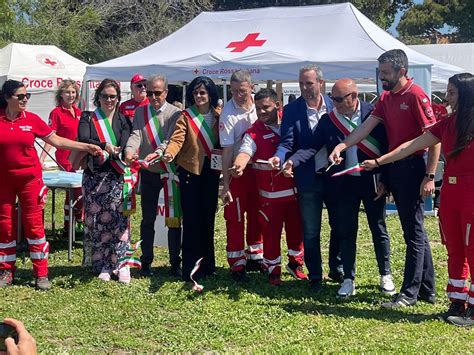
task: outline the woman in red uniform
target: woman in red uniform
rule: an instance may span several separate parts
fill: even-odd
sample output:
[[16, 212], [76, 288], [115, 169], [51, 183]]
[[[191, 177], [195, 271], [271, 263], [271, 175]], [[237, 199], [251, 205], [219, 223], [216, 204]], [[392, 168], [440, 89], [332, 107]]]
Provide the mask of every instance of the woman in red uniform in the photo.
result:
[[[448, 254], [448, 269], [449, 279], [447, 287], [447, 293], [451, 303], [446, 316], [447, 320], [458, 326], [474, 326], [474, 142], [474, 75], [467, 73], [455, 75], [449, 79], [447, 90], [447, 99], [454, 113], [436, 124], [424, 134], [413, 140], [403, 144], [389, 153], [375, 160], [370, 160], [363, 162], [364, 167], [369, 170], [379, 165], [391, 163], [423, 149], [441, 142], [443, 153], [446, 159], [446, 164], [441, 191], [440, 214], [441, 237], [447, 248]], [[468, 288], [469, 275], [471, 279], [471, 284]]]
[[[55, 95], [56, 106], [51, 112], [49, 116], [49, 126], [60, 136], [72, 140], [76, 140], [77, 136], [79, 121], [81, 115], [81, 111], [76, 105], [79, 99], [79, 87], [75, 81], [67, 79], [61, 82]], [[55, 153], [56, 161], [65, 171], [72, 172], [74, 171], [69, 160], [70, 150], [57, 149]], [[74, 191], [74, 200], [79, 200], [74, 207], [75, 213], [75, 217], [79, 227], [83, 224], [83, 206], [82, 199], [78, 199], [82, 194], [82, 188], [76, 188]], [[68, 189], [66, 193], [64, 208], [64, 234], [67, 234], [70, 219], [68, 206], [69, 198]], [[47, 155], [52, 146], [46, 143], [43, 151], [40, 156], [40, 161], [43, 165]]]
[[34, 140], [38, 137], [57, 148], [86, 151], [92, 154], [99, 154], [101, 150], [94, 145], [79, 143], [56, 135], [38, 115], [26, 111], [26, 106], [30, 95], [22, 83], [14, 80], [8, 80], [3, 84], [0, 95], [0, 180], [2, 185], [0, 189], [0, 289], [12, 284], [16, 258], [16, 230], [13, 221], [16, 216], [15, 203], [17, 196], [21, 206], [22, 223], [27, 241], [35, 277], [35, 288], [45, 291], [51, 287], [48, 277], [48, 260], [49, 246], [45, 238], [42, 214], [46, 189], [42, 180], [42, 170], [34, 144]]

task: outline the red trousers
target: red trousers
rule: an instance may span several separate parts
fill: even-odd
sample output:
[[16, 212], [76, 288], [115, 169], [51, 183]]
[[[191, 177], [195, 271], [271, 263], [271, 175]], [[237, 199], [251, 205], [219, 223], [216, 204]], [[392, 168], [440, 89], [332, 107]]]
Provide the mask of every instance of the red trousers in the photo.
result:
[[36, 277], [43, 277], [48, 275], [48, 263], [49, 245], [46, 241], [43, 224], [42, 211], [44, 206], [44, 202], [40, 200], [40, 191], [44, 185], [42, 179], [38, 178], [24, 177], [19, 177], [8, 175], [1, 179], [3, 184], [0, 190], [0, 270], [9, 269], [15, 271], [16, 253], [17, 226], [15, 202], [17, 195], [19, 200], [21, 208], [21, 220], [23, 228], [23, 233], [27, 240], [31, 259], [33, 264], [33, 270]]
[[[230, 183], [230, 190], [234, 201], [224, 208], [224, 217], [226, 221], [227, 243], [227, 257], [229, 265], [232, 271], [237, 271], [241, 270], [245, 267], [247, 259], [261, 261], [263, 257], [263, 237], [261, 233], [258, 218], [259, 196], [256, 182], [255, 173], [250, 166], [244, 170], [242, 177], [232, 179]], [[245, 250], [245, 239], [247, 243], [247, 249]]]
[[297, 200], [289, 202], [288, 201], [282, 202], [266, 203], [261, 206], [259, 212], [259, 217], [262, 225], [264, 249], [263, 262], [269, 274], [281, 274], [281, 236], [284, 224], [288, 251], [288, 257], [289, 263], [300, 265], [304, 264], [303, 233], [301, 217]]
[[[467, 301], [474, 306], [474, 222], [474, 176], [459, 177], [453, 178], [446, 175], [443, 180], [443, 185], [441, 190], [440, 205], [440, 226], [442, 239], [447, 248], [448, 256], [448, 269], [449, 279], [447, 287], [447, 293], [450, 300], [463, 300]], [[470, 275], [471, 281], [470, 289], [468, 286], [468, 281]]]

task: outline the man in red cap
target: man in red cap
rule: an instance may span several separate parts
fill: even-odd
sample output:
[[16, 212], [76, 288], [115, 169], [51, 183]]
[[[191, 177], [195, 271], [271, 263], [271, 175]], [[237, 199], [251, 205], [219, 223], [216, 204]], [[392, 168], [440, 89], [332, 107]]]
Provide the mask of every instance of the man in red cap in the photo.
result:
[[119, 112], [126, 116], [131, 122], [133, 122], [134, 114], [137, 107], [149, 105], [149, 101], [146, 95], [146, 80], [144, 76], [140, 74], [135, 74], [131, 80], [131, 86], [132, 98], [122, 103], [119, 108]]

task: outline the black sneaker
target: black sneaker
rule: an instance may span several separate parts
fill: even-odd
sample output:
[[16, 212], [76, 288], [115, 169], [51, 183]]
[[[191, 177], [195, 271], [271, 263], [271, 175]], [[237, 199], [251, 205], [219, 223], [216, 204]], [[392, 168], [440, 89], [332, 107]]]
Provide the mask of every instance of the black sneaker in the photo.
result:
[[47, 276], [45, 277], [40, 277], [36, 278], [35, 283], [35, 287], [37, 290], [46, 291], [50, 290], [51, 288], [51, 284]]
[[12, 285], [13, 281], [13, 272], [10, 270], [0, 270], [0, 288], [4, 288]]
[[423, 293], [420, 292], [417, 298], [418, 300], [422, 300], [423, 301], [431, 304], [435, 304], [436, 302], [436, 295], [433, 293], [429, 294]]
[[468, 328], [474, 326], [474, 306], [470, 305], [469, 304], [466, 311], [464, 316], [451, 316], [447, 317], [447, 321], [457, 326], [462, 327]]
[[249, 282], [250, 280], [246, 273], [245, 269], [237, 271], [232, 271], [231, 274], [232, 279], [236, 282]]
[[140, 275], [143, 277], [149, 277], [153, 276], [153, 271], [152, 273], [151, 265], [149, 264], [142, 264], [142, 266], [140, 270]]
[[246, 263], [245, 270], [248, 272], [263, 272], [262, 263], [263, 262], [259, 261], [248, 259]]
[[446, 320], [450, 317], [461, 317], [465, 316], [466, 312], [466, 305], [465, 301], [459, 300], [455, 300], [457, 301], [452, 301], [448, 310], [442, 317], [445, 321]]
[[344, 274], [338, 271], [330, 271], [328, 275], [328, 278], [333, 281], [338, 283], [342, 283], [344, 280]]
[[399, 293], [394, 295], [391, 301], [383, 303], [380, 307], [387, 309], [395, 309], [413, 306], [417, 303], [417, 299], [415, 298], [411, 298], [407, 296], [403, 293]]
[[317, 279], [311, 279], [309, 282], [310, 289], [315, 292], [320, 292], [322, 289], [322, 281]]
[[172, 266], [170, 270], [170, 274], [175, 277], [182, 277], [182, 270], [180, 266], [179, 265], [177, 266]]

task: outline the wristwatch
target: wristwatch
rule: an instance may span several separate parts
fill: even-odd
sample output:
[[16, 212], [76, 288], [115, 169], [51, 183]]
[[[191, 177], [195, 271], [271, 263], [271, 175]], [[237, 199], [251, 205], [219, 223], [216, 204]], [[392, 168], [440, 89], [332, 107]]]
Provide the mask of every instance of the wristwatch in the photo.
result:
[[426, 173], [425, 172], [425, 177], [431, 180], [434, 180], [435, 176], [434, 174]]

